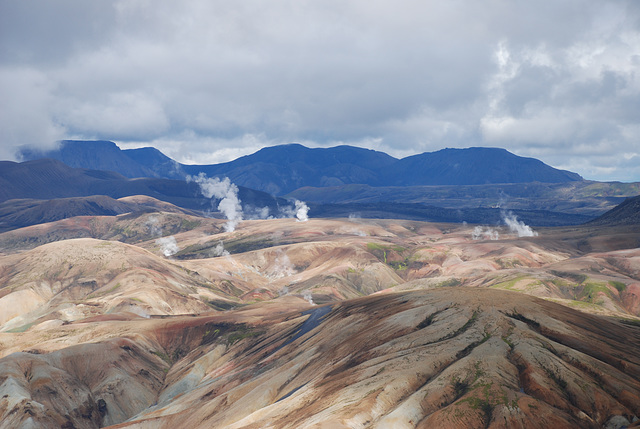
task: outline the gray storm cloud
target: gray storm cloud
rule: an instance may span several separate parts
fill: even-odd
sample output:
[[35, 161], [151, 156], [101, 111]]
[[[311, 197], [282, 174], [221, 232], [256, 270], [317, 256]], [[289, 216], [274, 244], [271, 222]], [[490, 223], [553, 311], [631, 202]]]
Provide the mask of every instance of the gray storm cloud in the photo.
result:
[[292, 8], [287, 0], [254, 3], [198, 0], [145, 2], [118, 0], [107, 2], [66, 1], [56, 4], [43, 0], [25, 2], [0, 0], [0, 158], [10, 159], [20, 145], [53, 146], [58, 138], [111, 139], [124, 148], [154, 146], [181, 162], [211, 163], [228, 161], [270, 145], [296, 141], [313, 147], [349, 144], [381, 150], [398, 157], [449, 147], [500, 146], [522, 156], [534, 156], [553, 166], [573, 170], [590, 179], [640, 180], [637, 166], [640, 159], [640, 103], [640, 3], [634, 0], [597, 0], [518, 2], [499, 0], [489, 6], [477, 1], [441, 2], [402, 0], [395, 2], [348, 1], [303, 2]]

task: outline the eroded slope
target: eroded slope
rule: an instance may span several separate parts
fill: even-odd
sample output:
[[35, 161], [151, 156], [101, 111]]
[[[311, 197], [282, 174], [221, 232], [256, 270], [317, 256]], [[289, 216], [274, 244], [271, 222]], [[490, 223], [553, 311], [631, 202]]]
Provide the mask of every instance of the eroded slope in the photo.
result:
[[[0, 400], [3, 427], [17, 427], [28, 422], [52, 428], [50, 421], [85, 428], [120, 422], [119, 428], [222, 427], [236, 428], [365, 427], [387, 428], [468, 427], [599, 427], [612, 420], [632, 422], [640, 412], [640, 332], [637, 327], [582, 313], [548, 301], [512, 292], [486, 289], [442, 288], [437, 290], [383, 294], [304, 309], [278, 304], [254, 306], [217, 315], [136, 322], [74, 322], [61, 328], [96, 332], [94, 345], [62, 347], [60, 342], [49, 342], [49, 349], [9, 355], [0, 361], [4, 370], [0, 389], [6, 396]], [[48, 334], [45, 328], [22, 335], [34, 342]], [[74, 392], [73, 400], [59, 400], [67, 392]]]

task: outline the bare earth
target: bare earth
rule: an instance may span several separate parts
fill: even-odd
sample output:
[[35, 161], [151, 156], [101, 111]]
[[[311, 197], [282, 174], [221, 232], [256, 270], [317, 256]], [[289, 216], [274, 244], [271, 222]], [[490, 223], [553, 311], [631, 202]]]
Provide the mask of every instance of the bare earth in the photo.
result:
[[[313, 219], [303, 223], [290, 219], [243, 221], [234, 232], [224, 232], [224, 220], [200, 218], [179, 213], [159, 212], [111, 217], [74, 218], [0, 234], [0, 402], [0, 428], [33, 427], [95, 428], [108, 426], [134, 428], [215, 427], [244, 428], [619, 427], [633, 425], [640, 413], [640, 230], [599, 227], [538, 230], [538, 237], [519, 237], [502, 227], [491, 227], [500, 237], [474, 234], [474, 226], [434, 224], [403, 220]], [[165, 256], [167, 244], [175, 243], [170, 256]]]

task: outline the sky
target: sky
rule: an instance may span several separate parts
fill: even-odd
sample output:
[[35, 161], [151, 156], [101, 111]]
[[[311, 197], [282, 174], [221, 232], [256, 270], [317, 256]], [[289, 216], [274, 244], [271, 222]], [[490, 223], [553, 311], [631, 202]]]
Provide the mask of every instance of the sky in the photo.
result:
[[518, 155], [537, 158], [555, 167], [574, 171], [591, 180], [640, 181], [640, 1], [586, 0], [449, 0], [445, 1], [415, 0], [268, 0], [110, 0], [0, 0], [0, 159], [15, 160], [20, 147], [53, 148], [60, 139], [101, 139], [115, 141], [122, 149], [150, 146], [183, 163], [221, 163], [256, 151], [262, 147], [297, 142], [313, 148], [345, 144], [379, 150], [399, 158], [428, 151], [477, 146], [502, 147]]

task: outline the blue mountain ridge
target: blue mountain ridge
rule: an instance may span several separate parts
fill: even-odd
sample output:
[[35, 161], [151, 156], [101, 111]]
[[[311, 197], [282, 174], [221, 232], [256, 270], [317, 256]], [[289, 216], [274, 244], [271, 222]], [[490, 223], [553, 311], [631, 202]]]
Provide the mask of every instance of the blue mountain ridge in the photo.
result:
[[228, 176], [235, 184], [277, 195], [285, 195], [302, 187], [325, 187], [349, 184], [362, 184], [373, 186], [468, 185], [541, 182], [546, 183], [563, 183], [583, 180], [581, 176], [575, 173], [554, 168], [534, 158], [521, 157], [499, 148], [474, 147], [463, 149], [444, 149], [398, 159], [382, 152], [345, 145], [327, 148], [308, 148], [299, 144], [290, 144], [267, 147], [254, 153], [229, 162], [209, 165], [188, 165], [178, 163], [155, 148], [121, 150], [115, 143], [107, 141], [82, 141], [64, 140], [56, 150], [46, 152], [22, 151], [22, 159], [29, 160], [44, 158], [57, 159], [74, 168], [114, 171], [126, 177], [151, 177], [179, 179], [202, 172], [209, 176]]

